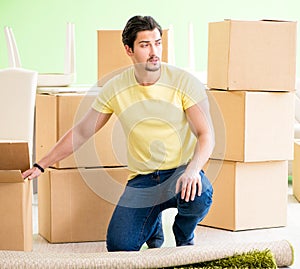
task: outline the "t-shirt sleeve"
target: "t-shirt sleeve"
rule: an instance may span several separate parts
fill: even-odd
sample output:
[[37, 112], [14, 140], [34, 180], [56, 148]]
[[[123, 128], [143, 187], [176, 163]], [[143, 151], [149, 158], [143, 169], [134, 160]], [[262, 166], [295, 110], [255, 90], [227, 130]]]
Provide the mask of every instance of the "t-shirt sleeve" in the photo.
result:
[[184, 81], [183, 86], [183, 90], [182, 95], [183, 93], [182, 99], [183, 109], [185, 110], [190, 107], [202, 101], [207, 98], [206, 90], [204, 84], [198, 79], [192, 75], [186, 74], [186, 75], [183, 79]]
[[98, 96], [97, 96], [92, 104], [92, 108], [99, 112], [104, 113], [108, 113], [110, 114], [114, 112], [113, 108], [111, 106], [110, 89], [109, 85], [104, 85], [99, 91]]

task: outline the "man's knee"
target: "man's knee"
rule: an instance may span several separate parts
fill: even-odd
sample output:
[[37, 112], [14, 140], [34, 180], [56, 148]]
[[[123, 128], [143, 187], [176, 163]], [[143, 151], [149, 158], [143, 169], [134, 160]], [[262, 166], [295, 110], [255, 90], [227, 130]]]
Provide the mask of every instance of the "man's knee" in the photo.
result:
[[199, 216], [203, 217], [203, 215], [206, 215], [211, 206], [212, 202], [212, 196], [213, 192], [212, 189], [208, 189], [199, 196], [195, 197], [194, 201], [191, 201], [187, 202], [178, 197], [179, 201], [178, 202], [178, 211], [180, 215], [185, 216]]
[[129, 237], [125, 239], [125, 238], [122, 239], [115, 236], [109, 236], [108, 234], [106, 242], [107, 249], [109, 252], [118, 251], [136, 251], [140, 250], [141, 246], [136, 245]]

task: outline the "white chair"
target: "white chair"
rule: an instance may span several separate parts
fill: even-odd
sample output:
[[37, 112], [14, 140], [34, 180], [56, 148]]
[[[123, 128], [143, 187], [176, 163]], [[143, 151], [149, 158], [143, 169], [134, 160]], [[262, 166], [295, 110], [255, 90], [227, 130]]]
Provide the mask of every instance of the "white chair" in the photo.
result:
[[33, 153], [34, 119], [37, 79], [37, 72], [20, 68], [8, 68], [0, 70], [0, 125], [1, 123], [0, 136], [0, 140], [18, 140], [27, 141], [29, 146], [30, 162], [32, 165]]
[[[64, 73], [38, 73], [38, 81], [37, 85], [40, 87], [54, 87], [67, 86], [73, 83], [75, 83], [76, 79], [75, 62], [75, 25], [72, 23], [67, 23], [66, 38], [65, 56], [64, 67]], [[10, 67], [21, 68], [21, 62], [15, 38], [11, 27], [6, 26], [4, 30], [7, 44], [9, 61]]]
[[6, 26], [4, 29], [5, 33], [6, 42], [8, 50], [8, 52], [9, 66], [13, 68], [21, 68], [21, 63], [18, 49], [16, 43], [14, 35], [11, 27]]

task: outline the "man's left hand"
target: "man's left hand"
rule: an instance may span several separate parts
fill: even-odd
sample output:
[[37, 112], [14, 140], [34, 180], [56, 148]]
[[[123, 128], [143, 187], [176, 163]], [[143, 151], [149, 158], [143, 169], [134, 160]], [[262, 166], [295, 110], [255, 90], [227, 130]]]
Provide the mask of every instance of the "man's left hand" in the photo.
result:
[[192, 201], [194, 200], [196, 195], [200, 196], [201, 195], [202, 187], [201, 177], [199, 173], [199, 171], [188, 171], [186, 170], [180, 177], [177, 182], [176, 185], [176, 193], [179, 193], [181, 190], [181, 199], [185, 200], [187, 202]]

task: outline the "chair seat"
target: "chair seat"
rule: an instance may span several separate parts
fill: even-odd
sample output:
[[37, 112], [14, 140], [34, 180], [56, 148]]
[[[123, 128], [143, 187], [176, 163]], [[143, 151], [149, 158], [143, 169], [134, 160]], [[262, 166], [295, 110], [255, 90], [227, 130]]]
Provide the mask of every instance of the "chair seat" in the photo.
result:
[[38, 79], [37, 86], [40, 87], [55, 87], [68, 86], [73, 83], [74, 83], [75, 79], [75, 74], [73, 73], [68, 74], [60, 73], [39, 73], [38, 75]]

